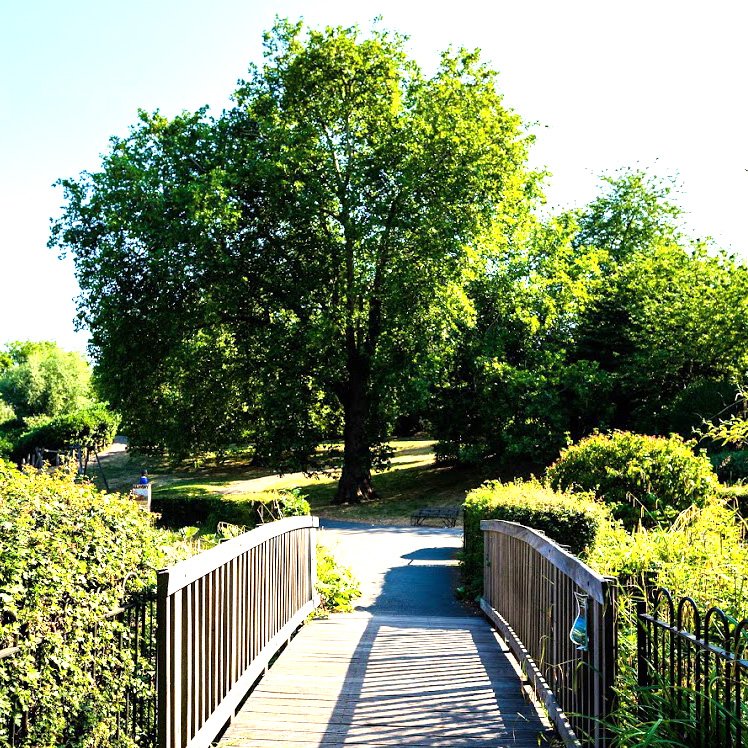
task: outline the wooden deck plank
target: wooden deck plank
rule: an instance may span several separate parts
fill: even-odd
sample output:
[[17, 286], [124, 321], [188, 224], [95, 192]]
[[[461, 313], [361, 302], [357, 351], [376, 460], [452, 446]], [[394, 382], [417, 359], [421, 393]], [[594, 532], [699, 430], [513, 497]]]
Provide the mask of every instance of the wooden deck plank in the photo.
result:
[[534, 705], [526, 699], [524, 685], [506, 653], [506, 647], [484, 620], [477, 618], [433, 618], [398, 616], [371, 616], [358, 614], [337, 616], [305, 626], [257, 686], [224, 735], [218, 748], [310, 748], [314, 746], [408, 746], [412, 748], [530, 748], [551, 734]]

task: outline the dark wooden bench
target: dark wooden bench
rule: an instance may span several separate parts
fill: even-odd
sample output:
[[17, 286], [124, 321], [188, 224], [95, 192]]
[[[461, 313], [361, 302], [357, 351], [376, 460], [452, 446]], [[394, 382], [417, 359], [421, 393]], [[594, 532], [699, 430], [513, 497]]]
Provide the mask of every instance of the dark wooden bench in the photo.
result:
[[462, 507], [457, 506], [446, 506], [442, 507], [423, 507], [415, 511], [411, 516], [411, 526], [422, 526], [427, 519], [436, 519], [442, 521], [444, 527], [455, 527]]

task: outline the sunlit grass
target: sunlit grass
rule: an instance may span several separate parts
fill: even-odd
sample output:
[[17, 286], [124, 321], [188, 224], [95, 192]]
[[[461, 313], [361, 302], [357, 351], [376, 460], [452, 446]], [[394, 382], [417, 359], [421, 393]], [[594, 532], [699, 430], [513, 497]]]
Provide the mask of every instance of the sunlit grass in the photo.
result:
[[[266, 469], [248, 465], [248, 453], [236, 452], [219, 465], [206, 462], [196, 468], [170, 467], [165, 461], [151, 457], [143, 458], [125, 453], [110, 456], [105, 462], [105, 469], [112, 488], [123, 490], [136, 481], [141, 469], [148, 469], [154, 488], [154, 498], [193, 498], [221, 496], [242, 500], [253, 492], [286, 489], [299, 489], [309, 500], [313, 513], [324, 517], [391, 524], [408, 524], [410, 515], [420, 507], [462, 504], [466, 492], [492, 476], [487, 470], [446, 467], [435, 463], [433, 441], [408, 439], [390, 442], [394, 452], [389, 469], [375, 472], [373, 482], [379, 498], [362, 504], [339, 506], [333, 503], [339, 475], [335, 472], [306, 475], [299, 473], [277, 475]], [[340, 445], [324, 445], [327, 449]]]

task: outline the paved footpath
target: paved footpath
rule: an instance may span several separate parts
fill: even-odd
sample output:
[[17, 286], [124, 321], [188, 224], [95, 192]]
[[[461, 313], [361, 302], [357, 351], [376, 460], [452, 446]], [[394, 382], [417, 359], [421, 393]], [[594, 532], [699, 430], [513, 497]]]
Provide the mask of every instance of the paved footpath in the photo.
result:
[[489, 624], [454, 600], [453, 590], [457, 577], [455, 554], [461, 545], [461, 529], [376, 527], [324, 520], [321, 541], [360, 577], [363, 593], [354, 614], [341, 614], [304, 626], [252, 693], [218, 745], [222, 748], [311, 748], [315, 746], [408, 746], [414, 748], [527, 748], [547, 745], [552, 733], [527, 696], [518, 671]]

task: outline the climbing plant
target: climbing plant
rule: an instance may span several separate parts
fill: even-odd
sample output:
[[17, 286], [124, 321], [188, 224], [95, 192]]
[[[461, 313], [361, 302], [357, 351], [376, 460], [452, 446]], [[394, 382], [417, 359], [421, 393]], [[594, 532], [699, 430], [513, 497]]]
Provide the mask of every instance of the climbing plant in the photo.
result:
[[125, 498], [96, 491], [90, 484], [76, 482], [70, 473], [22, 472], [7, 462], [0, 463], [0, 649], [18, 646], [21, 652], [0, 661], [0, 748], [50, 748], [60, 746], [130, 746], [131, 738], [116, 734], [115, 721], [124, 693], [138, 676], [127, 661], [128, 654], [116, 645], [120, 624], [104, 616], [129, 597], [153, 586], [156, 571], [178, 552], [168, 546], [168, 537], [154, 526], [150, 517]]

